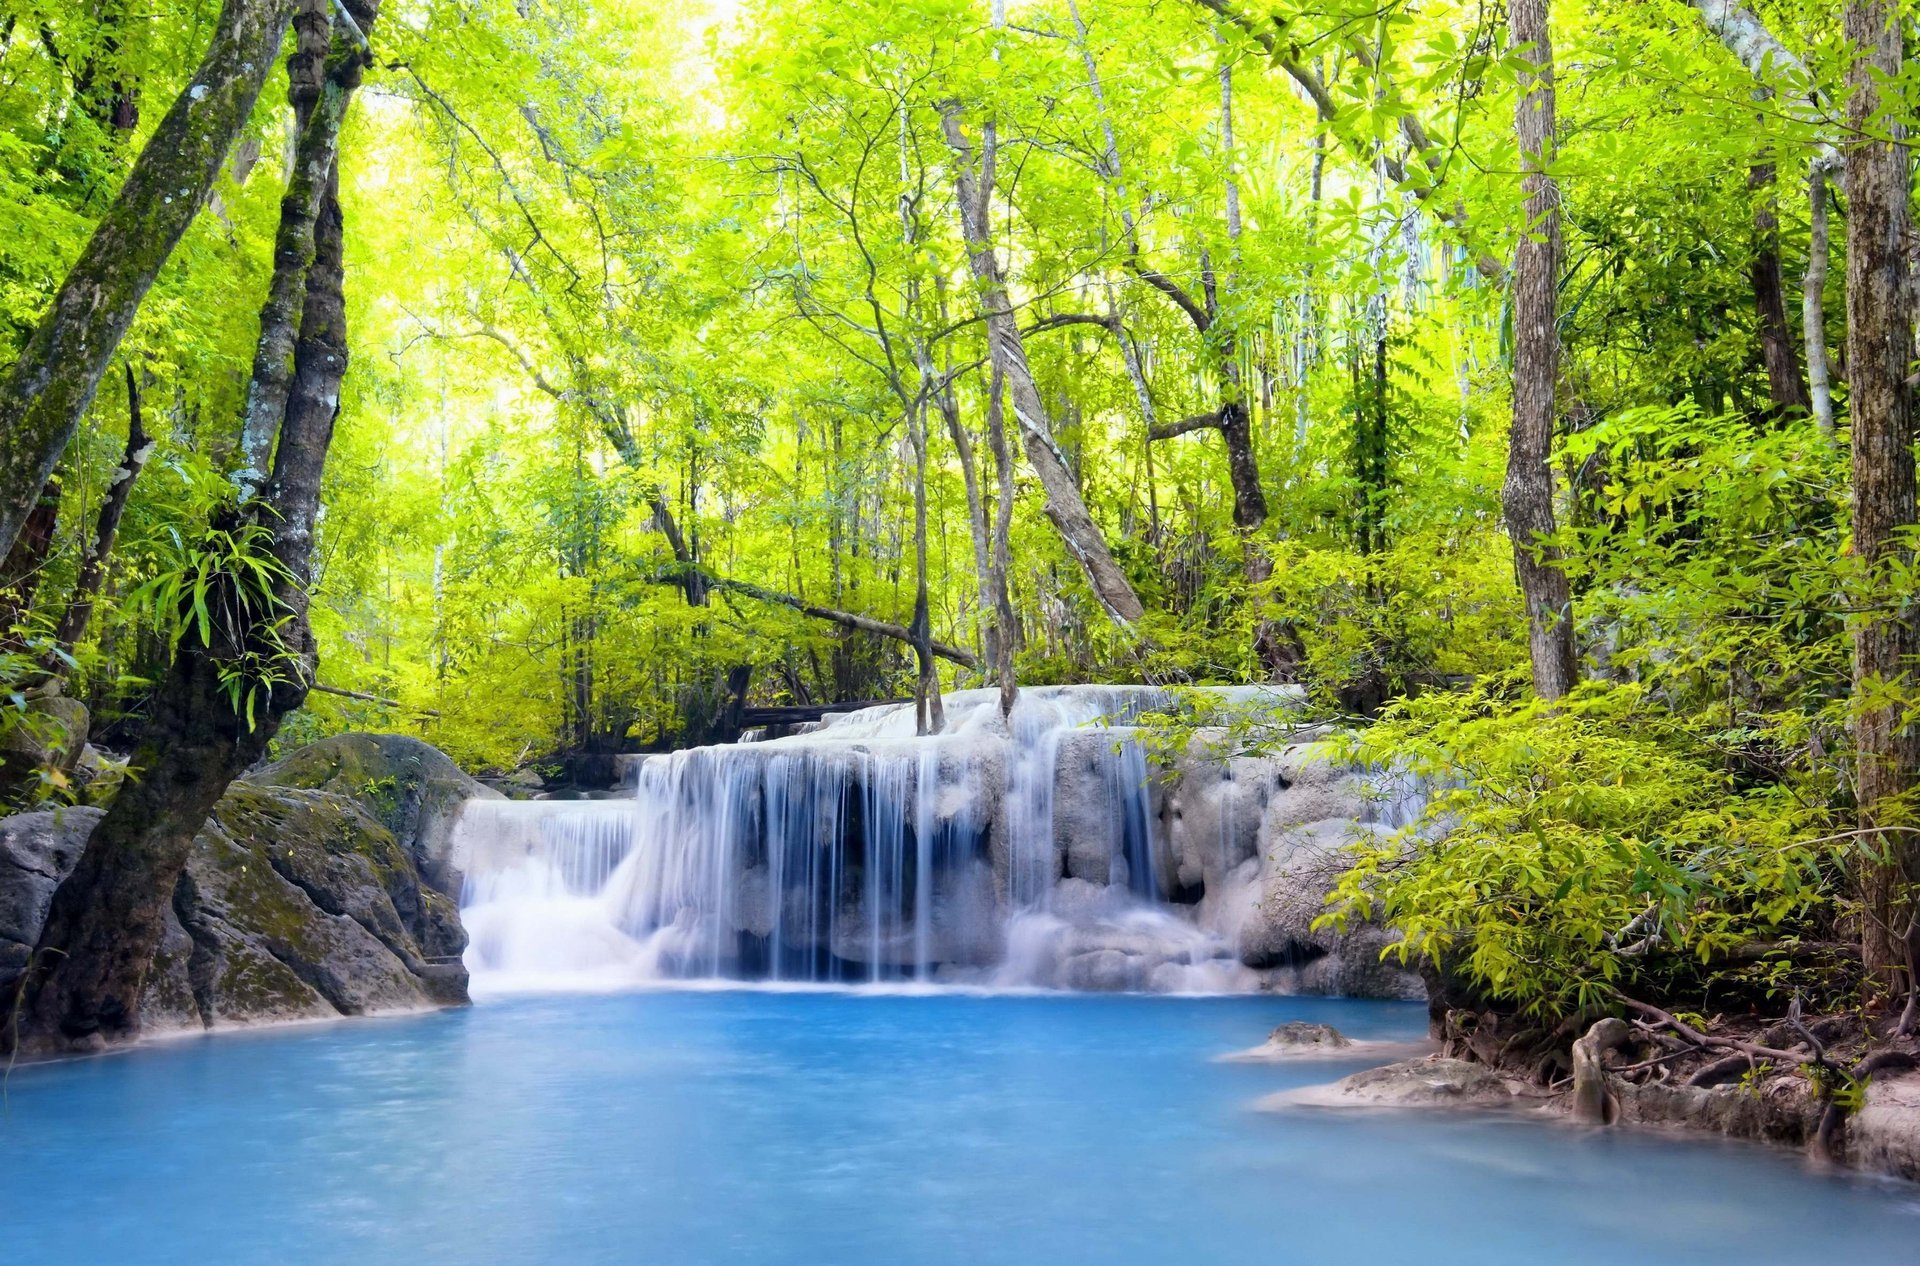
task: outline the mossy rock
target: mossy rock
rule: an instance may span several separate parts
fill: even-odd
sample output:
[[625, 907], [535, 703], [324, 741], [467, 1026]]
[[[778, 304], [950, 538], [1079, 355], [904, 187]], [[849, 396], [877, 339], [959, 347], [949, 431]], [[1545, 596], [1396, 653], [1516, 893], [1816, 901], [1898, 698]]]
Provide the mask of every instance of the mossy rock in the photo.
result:
[[[466, 976], [458, 960], [466, 941], [457, 913], [458, 875], [430, 860], [436, 851], [444, 862], [446, 834], [466, 797], [487, 794], [435, 749], [414, 739], [354, 734], [315, 745], [232, 785], [197, 838], [174, 892], [143, 1002], [146, 1029], [158, 1031], [417, 1009], [466, 1002]], [[0, 818], [0, 971], [23, 964], [37, 937], [54, 890], [75, 864], [102, 809], [76, 808]]]
[[428, 884], [447, 898], [457, 900], [460, 880], [449, 860], [452, 831], [462, 806], [471, 798], [502, 799], [501, 794], [465, 774], [443, 753], [423, 740], [401, 735], [355, 733], [330, 737], [299, 749], [248, 776], [247, 781], [259, 786], [325, 791], [354, 800], [380, 822], [410, 855]]

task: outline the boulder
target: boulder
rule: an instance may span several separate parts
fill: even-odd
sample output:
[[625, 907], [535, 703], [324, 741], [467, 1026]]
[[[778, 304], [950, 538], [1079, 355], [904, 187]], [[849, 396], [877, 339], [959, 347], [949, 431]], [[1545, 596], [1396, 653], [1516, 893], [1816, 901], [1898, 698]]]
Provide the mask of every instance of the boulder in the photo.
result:
[[44, 922], [55, 887], [77, 863], [85, 836], [101, 814], [95, 809], [62, 809], [27, 813], [0, 819], [0, 979], [9, 979], [25, 966]]
[[[458, 959], [466, 943], [453, 892], [432, 882], [432, 862], [444, 859], [449, 794], [470, 794], [457, 771], [439, 751], [412, 739], [350, 744], [331, 738], [233, 784], [193, 843], [186, 868], [175, 887], [143, 1004], [143, 1027], [152, 1032], [421, 1009], [466, 1002], [466, 974]], [[102, 809], [87, 807], [22, 814], [0, 820], [0, 977], [25, 965], [57, 885], [72, 869]], [[358, 797], [327, 788], [356, 786]]]
[[1305, 1021], [1289, 1021], [1278, 1026], [1270, 1032], [1266, 1045], [1288, 1049], [1335, 1050], [1353, 1047], [1353, 1042], [1331, 1025]]
[[1296, 1107], [1492, 1108], [1511, 1107], [1531, 1098], [1523, 1088], [1481, 1064], [1436, 1056], [1363, 1070], [1328, 1086], [1308, 1087], [1267, 1097], [1260, 1106], [1270, 1108]]
[[503, 799], [502, 794], [466, 775], [442, 752], [422, 740], [400, 735], [353, 733], [329, 737], [299, 749], [248, 776], [247, 781], [263, 786], [322, 791], [352, 799], [366, 809], [412, 857], [423, 878], [439, 891], [457, 899], [460, 885], [457, 860], [451, 856], [453, 829], [463, 805], [470, 798]]

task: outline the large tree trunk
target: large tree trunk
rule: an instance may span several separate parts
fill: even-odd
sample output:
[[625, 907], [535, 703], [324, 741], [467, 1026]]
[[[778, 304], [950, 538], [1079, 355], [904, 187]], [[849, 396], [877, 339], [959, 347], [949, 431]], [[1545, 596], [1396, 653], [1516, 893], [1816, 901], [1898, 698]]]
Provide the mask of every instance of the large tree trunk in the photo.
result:
[[1555, 103], [1548, 0], [1513, 0], [1509, 7], [1510, 45], [1534, 67], [1522, 75], [1523, 94], [1516, 110], [1516, 132], [1523, 164], [1526, 222], [1515, 252], [1513, 283], [1514, 370], [1512, 430], [1502, 502], [1528, 618], [1530, 659], [1536, 694], [1552, 701], [1568, 694], [1576, 680], [1570, 586], [1555, 547], [1548, 543], [1556, 528], [1551, 460], [1559, 347], [1556, 325], [1556, 296], [1561, 240], [1558, 188], [1547, 169], [1554, 155]]
[[152, 282], [203, 203], [218, 170], [247, 119], [278, 53], [292, 7], [291, 0], [225, 0], [206, 56], [149, 141], [0, 390], [0, 556], [9, 550], [95, 394], [100, 380]]
[[[1902, 536], [1916, 520], [1913, 394], [1908, 378], [1914, 353], [1905, 241], [1910, 190], [1907, 151], [1899, 141], [1897, 116], [1880, 116], [1880, 81], [1899, 79], [1903, 48], [1896, 7], [1890, 0], [1853, 0], [1846, 9], [1843, 32], [1855, 59], [1849, 74], [1848, 121], [1856, 137], [1846, 155], [1848, 364], [1852, 421], [1853, 549], [1875, 577], [1910, 568], [1913, 555]], [[1912, 886], [1920, 877], [1920, 850], [1906, 830], [1912, 819], [1898, 808], [1898, 799], [1911, 788], [1920, 753], [1914, 729], [1903, 721], [1898, 700], [1880, 702], [1882, 685], [1906, 681], [1917, 642], [1910, 614], [1889, 609], [1860, 618], [1854, 629], [1854, 678], [1857, 697], [1872, 700], [1856, 717], [1856, 792], [1862, 829], [1901, 828], [1867, 838], [1871, 849], [1858, 860], [1864, 962], [1882, 983], [1895, 984], [1906, 977], [1920, 945]], [[1891, 592], [1876, 584], [1870, 592]]]
[[296, 50], [289, 61], [289, 100], [294, 110], [297, 141], [295, 160], [283, 196], [274, 247], [275, 266], [260, 320], [260, 329], [244, 409], [241, 441], [242, 467], [235, 477], [243, 499], [252, 495], [266, 477], [274, 440], [284, 417], [294, 374], [293, 349], [298, 333], [297, 315], [303, 300], [305, 276], [315, 248], [315, 223], [333, 176], [343, 118], [351, 93], [327, 90], [325, 60], [332, 23], [331, 0], [301, 0], [294, 21], [299, 33]]
[[991, 359], [1005, 378], [1026, 453], [1046, 495], [1045, 512], [1085, 572], [1096, 598], [1115, 621], [1127, 626], [1142, 618], [1145, 608], [1115, 561], [1102, 533], [1087, 510], [1074, 476], [1052, 435], [1050, 421], [1027, 362], [1021, 333], [994, 250], [985, 199], [992, 186], [993, 149], [985, 147], [981, 171], [974, 174], [972, 148], [964, 133], [957, 105], [949, 103], [942, 112], [944, 134], [956, 157], [956, 193], [972, 271], [982, 289]]
[[[263, 756], [283, 718], [303, 703], [315, 672], [315, 648], [307, 617], [312, 548], [322, 478], [348, 359], [343, 285], [343, 230], [336, 171], [327, 173], [307, 263], [292, 374], [272, 469], [259, 502], [230, 516], [254, 515], [270, 532], [268, 549], [285, 573], [275, 585], [276, 617], [216, 631], [211, 646], [184, 639], [160, 690], [134, 762], [143, 774], [120, 792], [90, 836], [78, 866], [56, 892], [37, 948], [21, 983], [22, 1045], [47, 1049], [94, 1049], [138, 1036], [141, 994], [164, 926], [165, 911], [196, 834], [231, 782]], [[326, 57], [327, 93], [352, 94], [365, 61], [358, 41], [348, 36], [325, 44], [326, 28], [302, 27], [302, 52]], [[260, 677], [262, 698], [236, 705], [222, 669], [243, 654], [272, 663], [275, 672]], [[349, 7], [364, 32], [376, 16], [372, 0], [357, 0]]]
[[86, 632], [96, 600], [103, 584], [121, 523], [135, 482], [155, 446], [144, 431], [140, 390], [135, 369], [130, 361], [126, 367], [126, 386], [129, 410], [129, 432], [122, 462], [115, 471], [97, 519], [93, 537], [85, 548], [74, 588], [55, 635], [56, 652], [47, 661], [48, 670], [58, 675]]

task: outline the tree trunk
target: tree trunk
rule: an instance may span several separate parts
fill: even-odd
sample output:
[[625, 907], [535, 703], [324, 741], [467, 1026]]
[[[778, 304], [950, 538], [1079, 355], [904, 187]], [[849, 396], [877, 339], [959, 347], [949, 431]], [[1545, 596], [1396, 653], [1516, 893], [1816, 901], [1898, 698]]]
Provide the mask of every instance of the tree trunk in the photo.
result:
[[[1914, 352], [1905, 240], [1909, 225], [1909, 169], [1897, 117], [1879, 115], [1881, 82], [1899, 80], [1903, 40], [1892, 0], [1852, 0], [1844, 13], [1844, 35], [1855, 60], [1849, 72], [1848, 122], [1856, 137], [1846, 154], [1848, 367], [1852, 421], [1853, 549], [1875, 579], [1872, 592], [1889, 592], [1877, 583], [1882, 576], [1910, 568], [1913, 556], [1902, 535], [1916, 522], [1913, 392], [1908, 379]], [[1882, 984], [1897, 985], [1920, 947], [1912, 886], [1920, 877], [1920, 848], [1903, 829], [1869, 839], [1872, 850], [1858, 860], [1864, 963]], [[1856, 718], [1856, 796], [1863, 830], [1912, 825], [1898, 800], [1912, 785], [1920, 749], [1897, 700], [1865, 704]], [[1890, 610], [1862, 617], [1854, 627], [1855, 696], [1873, 701], [1906, 679], [1917, 642], [1910, 615]]]
[[1809, 167], [1808, 186], [1810, 221], [1810, 242], [1808, 262], [1803, 278], [1802, 309], [1803, 344], [1805, 348], [1811, 413], [1821, 434], [1830, 436], [1834, 428], [1834, 420], [1828, 347], [1825, 329], [1825, 287], [1829, 264], [1828, 168], [1817, 158]]
[[1775, 196], [1776, 174], [1773, 162], [1756, 163], [1749, 173], [1749, 188], [1758, 195], [1754, 213], [1754, 247], [1750, 267], [1756, 307], [1758, 332], [1769, 383], [1771, 404], [1776, 418], [1809, 408], [1809, 398], [1801, 377], [1794, 336], [1786, 311]]
[[1022, 337], [993, 246], [985, 199], [993, 184], [993, 150], [985, 147], [980, 173], [975, 174], [971, 147], [961, 124], [958, 106], [949, 102], [942, 110], [943, 131], [956, 156], [956, 193], [972, 271], [982, 290], [991, 358], [1005, 379], [1028, 457], [1046, 495], [1046, 513], [1084, 571], [1096, 598], [1117, 623], [1128, 626], [1144, 617], [1143, 605], [1114, 559], [1102, 533], [1087, 510], [1071, 470], [1053, 438], [1049, 419], [1026, 359]]
[[[216, 629], [211, 646], [183, 640], [160, 690], [134, 762], [143, 775], [121, 790], [89, 838], [77, 868], [57, 890], [33, 958], [21, 980], [22, 1045], [48, 1049], [95, 1049], [138, 1036], [141, 996], [164, 925], [165, 911], [198, 831], [230, 783], [264, 755], [283, 718], [304, 703], [316, 667], [315, 646], [307, 618], [313, 540], [322, 478], [348, 359], [343, 282], [343, 230], [336, 171], [328, 173], [304, 273], [305, 294], [293, 356], [293, 371], [275, 457], [255, 520], [270, 529], [269, 550], [285, 574], [274, 586], [277, 611], [242, 628]], [[365, 56], [356, 40], [335, 38], [326, 54], [328, 91], [349, 95], [359, 83]], [[237, 706], [226, 679], [242, 654], [272, 666], [272, 675], [260, 675], [262, 700]], [[349, 8], [363, 33], [372, 26], [375, 0], [350, 0]], [[302, 28], [303, 52], [321, 56], [325, 31]]]
[[0, 649], [23, 649], [29, 644], [29, 618], [42, 574], [53, 547], [61, 496], [60, 484], [51, 481], [43, 487], [11, 548], [0, 561]]
[[936, 403], [954, 446], [961, 470], [967, 503], [967, 515], [975, 568], [978, 610], [977, 623], [984, 657], [989, 664], [997, 662], [997, 614], [991, 564], [992, 532], [986, 498], [981, 486], [974, 442], [961, 416], [951, 383], [936, 395]]
[[95, 394], [99, 381], [157, 274], [198, 211], [276, 60], [291, 9], [291, 0], [225, 0], [209, 50], [183, 92], [160, 123], [0, 390], [0, 555], [9, 550]]
[[296, 151], [284, 192], [274, 246], [275, 266], [261, 319], [244, 411], [241, 440], [242, 467], [235, 477], [243, 500], [252, 495], [266, 476], [273, 443], [284, 415], [294, 372], [292, 360], [305, 277], [315, 245], [315, 223], [334, 171], [343, 115], [350, 95], [328, 84], [326, 59], [332, 20], [330, 0], [298, 0], [296, 50], [288, 62], [289, 100], [295, 116]]
[[[916, 703], [916, 729], [919, 734], [939, 734], [944, 728], [944, 714], [938, 666], [932, 646], [930, 603], [928, 579], [927, 517], [927, 431], [926, 402], [922, 399], [916, 402], [908, 417], [908, 430], [914, 458], [914, 498], [915, 602], [911, 628], [917, 664]], [[931, 371], [922, 354], [923, 372]]]
[[1561, 242], [1558, 186], [1548, 170], [1554, 156], [1555, 102], [1548, 0], [1513, 0], [1509, 7], [1510, 45], [1533, 69], [1522, 73], [1523, 94], [1516, 108], [1516, 132], [1525, 173], [1525, 226], [1515, 251], [1512, 306], [1514, 335], [1513, 421], [1502, 505], [1515, 554], [1516, 571], [1527, 612], [1534, 691], [1543, 699], [1554, 700], [1567, 694], [1576, 682], [1570, 587], [1557, 548], [1549, 543], [1555, 529], [1553, 473], [1550, 461], [1554, 427], [1559, 344], [1556, 326], [1556, 292]]
[[1014, 654], [1021, 641], [1020, 627], [1010, 597], [1010, 534], [1014, 496], [1014, 475], [1004, 420], [1004, 377], [997, 366], [991, 371], [987, 425], [989, 444], [995, 460], [998, 494], [992, 548], [992, 577], [997, 625], [996, 656], [993, 667], [1000, 690], [1002, 716], [1009, 716], [1018, 695], [1014, 669]]
[[126, 367], [126, 386], [129, 410], [129, 432], [122, 463], [116, 469], [96, 521], [95, 531], [82, 559], [73, 592], [55, 635], [56, 653], [47, 660], [48, 670], [59, 675], [87, 630], [96, 599], [104, 581], [121, 522], [130, 499], [132, 488], [155, 446], [144, 431], [140, 390], [134, 366], [129, 361]]

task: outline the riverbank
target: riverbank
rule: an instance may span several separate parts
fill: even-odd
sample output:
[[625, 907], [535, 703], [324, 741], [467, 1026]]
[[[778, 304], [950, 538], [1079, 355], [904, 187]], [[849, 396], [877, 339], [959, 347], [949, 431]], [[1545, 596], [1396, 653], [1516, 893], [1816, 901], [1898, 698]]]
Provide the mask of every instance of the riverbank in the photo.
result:
[[[1466, 1058], [1448, 1050], [1379, 1064], [1330, 1082], [1296, 1087], [1264, 1097], [1257, 1106], [1267, 1111], [1374, 1110], [1510, 1113], [1597, 1130], [1627, 1128], [1755, 1142], [1796, 1152], [1818, 1163], [1920, 1182], [1920, 1074], [1904, 1045], [1882, 1046], [1871, 1056], [1839, 1044], [1821, 1049], [1823, 1063], [1813, 1072], [1783, 1068], [1758, 1055], [1732, 1058], [1702, 1051], [1689, 1058], [1648, 1056], [1621, 1020], [1599, 1022], [1575, 1047], [1573, 1072], [1543, 1082], [1532, 1069]], [[1300, 1049], [1304, 1057], [1337, 1053], [1321, 1039]], [[1290, 1045], [1277, 1032], [1268, 1047]]]

